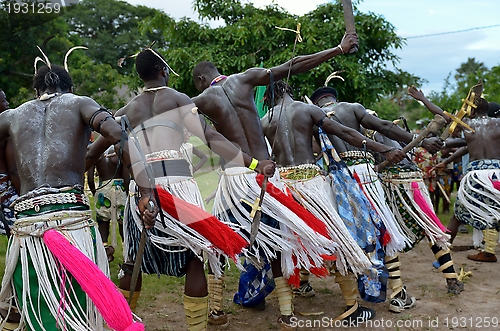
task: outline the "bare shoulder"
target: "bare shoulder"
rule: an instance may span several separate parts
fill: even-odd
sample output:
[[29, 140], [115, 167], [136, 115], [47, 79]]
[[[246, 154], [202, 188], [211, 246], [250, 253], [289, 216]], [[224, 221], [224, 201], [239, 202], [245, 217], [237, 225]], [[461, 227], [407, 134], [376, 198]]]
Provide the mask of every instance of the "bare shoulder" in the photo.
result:
[[267, 69], [258, 67], [253, 67], [251, 68], [250, 68], [241, 73], [231, 75], [230, 77], [234, 76], [247, 77], [251, 77], [255, 75], [260, 75], [258, 74], [266, 73], [267, 75]]
[[193, 103], [193, 101], [188, 95], [184, 93], [171, 88], [166, 89], [166, 91], [170, 93], [175, 100], [178, 105], [182, 107], [182, 106], [189, 105]]
[[253, 67], [248, 69], [241, 73], [232, 74], [227, 78], [227, 82], [232, 84], [235, 83], [239, 86], [243, 86], [247, 85], [252, 88], [258, 85], [262, 85], [258, 82], [264, 77], [269, 76], [266, 69], [257, 67]]
[[305, 121], [312, 119], [317, 120], [326, 116], [322, 109], [315, 105], [309, 104], [299, 101], [294, 101], [293, 106], [295, 110], [295, 116], [298, 116]]

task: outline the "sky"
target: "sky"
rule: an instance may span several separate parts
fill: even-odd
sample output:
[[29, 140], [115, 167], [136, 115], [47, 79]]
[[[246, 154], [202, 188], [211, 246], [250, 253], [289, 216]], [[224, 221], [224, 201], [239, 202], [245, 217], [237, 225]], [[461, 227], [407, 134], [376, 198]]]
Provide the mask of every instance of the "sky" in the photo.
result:
[[[398, 67], [428, 81], [421, 88], [426, 95], [431, 91], [441, 91], [447, 76], [451, 73], [452, 77], [459, 66], [469, 58], [474, 58], [478, 62], [483, 62], [488, 69], [500, 64], [500, 0], [421, 0], [417, 1], [403, 0], [365, 0], [358, 4], [358, 9], [362, 12], [372, 12], [382, 16], [396, 28], [396, 32], [400, 37], [408, 38], [404, 47], [393, 52], [401, 58]], [[126, 0], [133, 5], [140, 4], [162, 10], [174, 18], [178, 19], [186, 16], [198, 22], [198, 15], [192, 10], [192, 4], [190, 0]], [[318, 5], [328, 2], [328, 0], [275, 0], [274, 2], [293, 14], [301, 15], [315, 9]], [[412, 37], [470, 29], [470, 31], [417, 38]], [[253, 0], [252, 2], [257, 8], [271, 3], [271, 0]], [[495, 27], [481, 29], [476, 28], [499, 25]], [[484, 86], [487, 94], [488, 87]], [[217, 22], [210, 25], [216, 26]]]

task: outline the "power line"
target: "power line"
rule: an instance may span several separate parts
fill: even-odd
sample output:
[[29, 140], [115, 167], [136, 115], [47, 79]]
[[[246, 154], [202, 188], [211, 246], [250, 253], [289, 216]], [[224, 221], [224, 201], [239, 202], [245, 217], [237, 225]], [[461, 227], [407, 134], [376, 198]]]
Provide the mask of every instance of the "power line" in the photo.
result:
[[463, 30], [452, 31], [448, 32], [437, 33], [424, 35], [414, 36], [407, 37], [404, 39], [413, 39], [427, 37], [442, 35], [453, 34], [457, 33], [466, 32], [474, 30], [486, 29], [488, 28], [499, 27], [500, 25], [500, 24], [497, 24], [493, 25], [480, 27], [476, 27]]

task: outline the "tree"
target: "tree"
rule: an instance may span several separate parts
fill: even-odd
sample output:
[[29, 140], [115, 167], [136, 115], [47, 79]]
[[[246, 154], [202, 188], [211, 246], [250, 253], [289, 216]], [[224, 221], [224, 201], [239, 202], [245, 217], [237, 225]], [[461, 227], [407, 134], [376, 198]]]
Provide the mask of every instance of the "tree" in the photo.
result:
[[124, 68], [119, 68], [117, 64], [120, 58], [129, 56], [137, 53], [152, 42], [156, 42], [157, 47], [165, 47], [166, 43], [161, 32], [162, 26], [155, 30], [146, 31], [143, 35], [139, 30], [139, 23], [144, 20], [153, 16], [160, 11], [144, 6], [134, 6], [123, 1], [109, 0], [82, 0], [66, 17], [72, 35], [78, 36], [83, 44], [89, 48], [87, 54], [98, 64], [107, 64], [123, 74], [135, 74], [132, 63], [125, 63]]
[[[192, 82], [191, 71], [195, 64], [203, 60], [209, 60], [215, 63], [221, 72], [229, 74], [243, 71], [251, 67], [258, 66], [262, 61], [267, 68], [288, 61], [292, 56], [317, 52], [335, 46], [341, 39], [345, 30], [342, 8], [340, 1], [319, 6], [311, 12], [299, 17], [291, 14], [275, 4], [268, 5], [263, 9], [256, 8], [250, 3], [243, 4], [240, 0], [194, 0], [194, 6], [201, 17], [209, 19], [223, 19], [226, 24], [222, 27], [212, 28], [205, 24], [199, 24], [186, 18], [175, 22], [162, 12], [143, 23], [142, 28], [146, 31], [157, 31], [163, 28], [164, 38], [169, 40], [168, 46], [161, 50], [173, 68], [179, 72], [180, 77], [172, 79], [172, 86], [191, 95], [197, 94]], [[399, 59], [391, 50], [402, 47], [404, 42], [396, 33], [393, 25], [380, 16], [360, 12], [355, 8], [356, 27], [360, 40], [359, 52], [354, 55], [339, 56], [307, 73], [292, 77], [290, 82], [299, 96], [309, 95], [318, 87], [322, 85], [328, 75], [334, 71], [341, 69], [345, 70], [346, 82], [335, 86], [344, 101], [358, 101], [369, 106], [381, 96], [397, 93], [396, 86], [412, 75], [399, 71], [388, 70], [388, 64], [396, 66]], [[302, 23], [301, 31], [304, 41], [296, 45], [295, 53], [293, 53], [295, 34], [288, 31], [277, 30], [276, 26], [295, 29], [298, 22]]]

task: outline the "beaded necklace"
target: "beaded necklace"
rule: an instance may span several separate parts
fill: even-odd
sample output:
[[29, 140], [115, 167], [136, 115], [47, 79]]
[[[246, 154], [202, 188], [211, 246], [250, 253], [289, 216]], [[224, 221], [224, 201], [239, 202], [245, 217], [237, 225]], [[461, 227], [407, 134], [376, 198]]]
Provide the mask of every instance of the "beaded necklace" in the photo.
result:
[[320, 108], [324, 108], [329, 106], [331, 105], [335, 105], [338, 103], [334, 101], [329, 101], [331, 102], [328, 102], [321, 106]]
[[228, 77], [224, 75], [220, 75], [216, 77], [211, 81], [210, 86], [212, 86], [221, 81], [222, 80], [227, 78]]
[[169, 87], [165, 86], [160, 86], [158, 87], [148, 88], [143, 90], [143, 92], [155, 92], [159, 90], [166, 89]]

